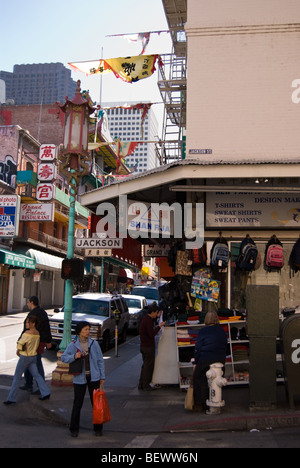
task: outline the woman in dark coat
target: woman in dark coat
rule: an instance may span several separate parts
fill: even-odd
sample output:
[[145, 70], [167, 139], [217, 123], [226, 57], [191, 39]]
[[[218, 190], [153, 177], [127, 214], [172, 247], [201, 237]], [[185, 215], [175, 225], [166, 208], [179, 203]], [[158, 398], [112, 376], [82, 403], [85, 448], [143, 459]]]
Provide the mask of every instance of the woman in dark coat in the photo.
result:
[[194, 366], [193, 382], [194, 388], [194, 410], [206, 409], [206, 401], [209, 395], [208, 383], [206, 373], [209, 369], [211, 364], [219, 362], [225, 365], [227, 346], [227, 337], [225, 332], [221, 326], [220, 327], [218, 316], [216, 312], [208, 312], [205, 317], [205, 327], [201, 328], [199, 331], [195, 347]]

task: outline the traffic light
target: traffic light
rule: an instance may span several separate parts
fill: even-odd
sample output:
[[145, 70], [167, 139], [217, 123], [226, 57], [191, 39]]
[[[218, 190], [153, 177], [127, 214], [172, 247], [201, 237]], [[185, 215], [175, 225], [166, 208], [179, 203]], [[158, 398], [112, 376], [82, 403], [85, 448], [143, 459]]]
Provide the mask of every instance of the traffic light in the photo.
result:
[[77, 283], [79, 283], [83, 282], [84, 274], [84, 261], [78, 258], [74, 258], [68, 259], [67, 258], [62, 261], [61, 278], [66, 280], [69, 279]]

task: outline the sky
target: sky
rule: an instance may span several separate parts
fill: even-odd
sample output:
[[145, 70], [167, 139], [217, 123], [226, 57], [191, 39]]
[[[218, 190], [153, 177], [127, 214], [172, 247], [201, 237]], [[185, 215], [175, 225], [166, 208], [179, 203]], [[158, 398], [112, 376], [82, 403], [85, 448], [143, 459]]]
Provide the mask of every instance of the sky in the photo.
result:
[[[103, 58], [123, 57], [133, 55], [139, 55], [142, 49], [141, 43], [129, 41], [122, 37], [107, 37], [108, 35], [167, 30], [168, 26], [161, 0], [52, 0], [46, 3], [39, 0], [0, 0], [1, 21], [0, 34], [0, 70], [12, 72], [14, 64], [24, 64], [62, 62], [69, 69], [68, 62], [85, 61], [99, 59], [103, 52]], [[123, 82], [112, 74], [102, 75], [102, 102], [119, 101], [124, 103], [145, 101], [162, 102], [161, 96], [157, 86], [157, 72], [150, 77], [133, 84]], [[88, 89], [93, 100], [98, 103], [100, 98], [100, 74], [86, 77], [84, 73], [72, 71], [72, 78], [76, 81], [80, 79], [82, 89]], [[172, 49], [170, 34], [163, 33], [159, 35], [152, 35], [145, 54], [161, 54], [170, 53]], [[159, 119], [162, 112], [162, 103], [152, 107]]]

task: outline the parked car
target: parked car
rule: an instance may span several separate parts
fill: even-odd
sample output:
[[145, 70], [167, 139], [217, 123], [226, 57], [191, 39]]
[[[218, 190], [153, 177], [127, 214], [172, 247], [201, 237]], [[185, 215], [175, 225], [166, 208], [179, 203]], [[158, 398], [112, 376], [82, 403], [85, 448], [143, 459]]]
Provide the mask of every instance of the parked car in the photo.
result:
[[148, 305], [150, 305], [154, 302], [158, 303], [159, 299], [158, 289], [154, 287], [146, 286], [137, 286], [132, 289], [132, 294], [135, 295], [142, 296], [146, 298]]
[[134, 331], [138, 333], [140, 324], [142, 318], [146, 312], [146, 308], [148, 307], [147, 300], [142, 296], [127, 294], [123, 294], [122, 296], [125, 300], [127, 304], [129, 311], [130, 316], [129, 319], [129, 329]]
[[[114, 311], [118, 310], [120, 313], [120, 317], [118, 325], [118, 339], [123, 342], [126, 340], [129, 323], [129, 311], [125, 299], [118, 295], [114, 296], [110, 294], [98, 293], [82, 293], [72, 297], [72, 337], [75, 336], [75, 332], [76, 324], [81, 321], [87, 321], [91, 326], [91, 331], [90, 336], [99, 342], [103, 351], [107, 351], [114, 342], [115, 338], [115, 329], [116, 323]], [[50, 326], [54, 345], [61, 343], [63, 332], [64, 314], [63, 310], [50, 318]]]

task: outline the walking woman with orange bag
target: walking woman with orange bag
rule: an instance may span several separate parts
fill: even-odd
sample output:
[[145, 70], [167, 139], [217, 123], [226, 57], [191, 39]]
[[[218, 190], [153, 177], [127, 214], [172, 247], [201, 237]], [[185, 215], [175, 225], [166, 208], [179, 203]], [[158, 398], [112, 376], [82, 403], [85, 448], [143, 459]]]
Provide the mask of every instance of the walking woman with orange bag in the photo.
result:
[[[82, 371], [73, 377], [74, 392], [74, 399], [70, 425], [71, 437], [77, 437], [79, 432], [80, 419], [80, 415], [87, 387], [89, 392], [91, 402], [93, 406], [93, 392], [104, 385], [105, 377], [105, 372], [104, 361], [101, 349], [98, 343], [89, 337], [90, 331], [90, 323], [82, 321], [78, 323], [76, 330], [76, 339], [70, 343], [61, 357], [62, 362], [70, 364], [80, 360], [82, 363]], [[102, 436], [103, 424], [94, 424], [94, 431], [96, 436]]]

